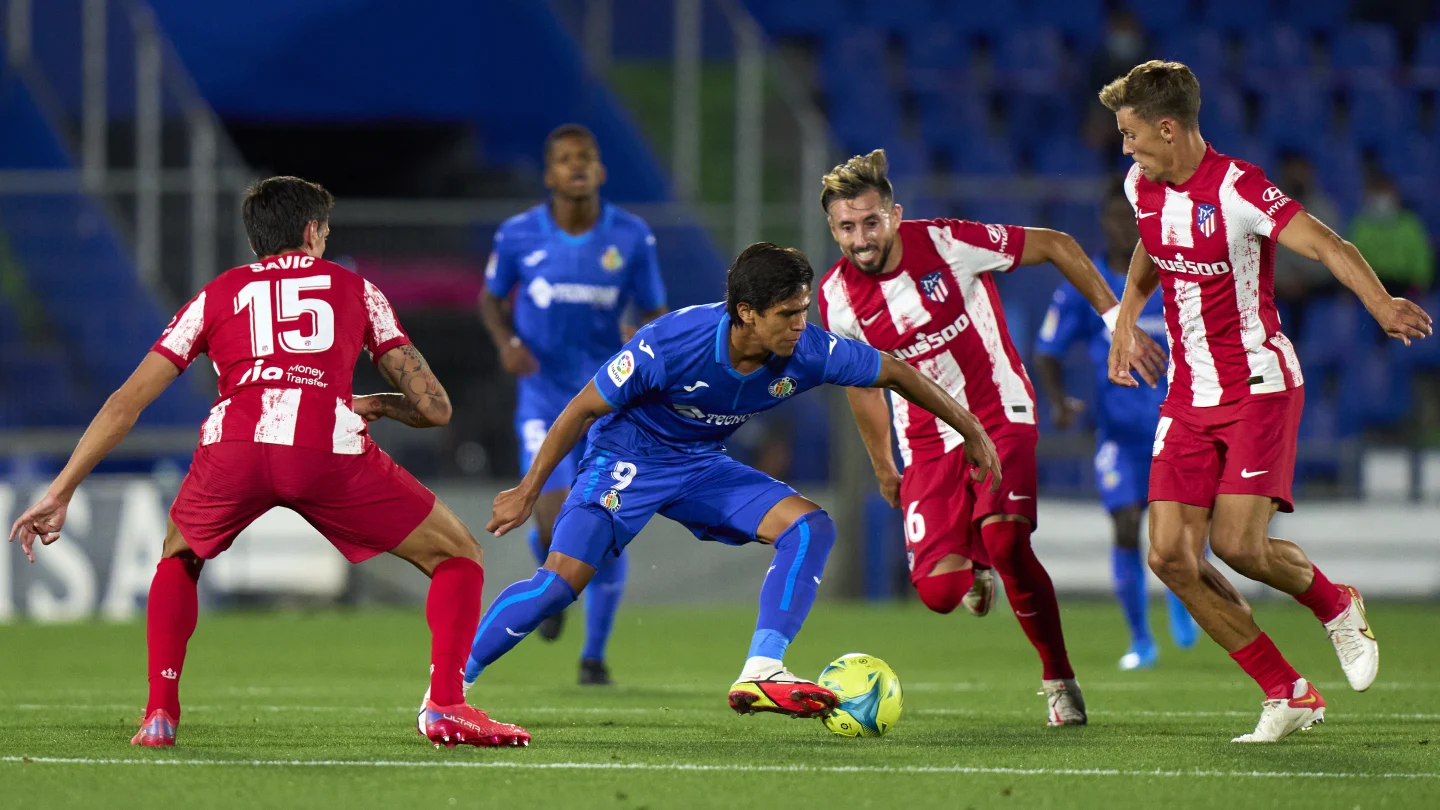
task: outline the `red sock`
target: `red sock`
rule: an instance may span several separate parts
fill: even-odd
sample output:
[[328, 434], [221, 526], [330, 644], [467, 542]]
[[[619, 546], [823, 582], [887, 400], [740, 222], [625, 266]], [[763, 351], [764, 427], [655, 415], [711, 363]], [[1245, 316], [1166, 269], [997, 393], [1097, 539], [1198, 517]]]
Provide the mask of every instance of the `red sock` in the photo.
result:
[[981, 535], [995, 570], [1001, 577], [1008, 600], [1023, 630], [1041, 658], [1044, 679], [1067, 679], [1075, 677], [1066, 652], [1057, 602], [1053, 585], [1046, 571], [1034, 553], [1030, 543], [1030, 526], [1024, 521], [999, 521], [982, 527]]
[[147, 631], [149, 695], [145, 713], [147, 717], [156, 709], [164, 709], [177, 724], [180, 717], [179, 686], [188, 641], [195, 630], [198, 612], [197, 584], [199, 569], [179, 558], [164, 558], [159, 563], [150, 588], [147, 606]]
[[974, 571], [970, 569], [923, 577], [915, 582], [915, 587], [923, 603], [934, 612], [945, 614], [952, 612], [960, 603], [973, 584], [974, 580]]
[[1318, 567], [1313, 566], [1314, 576], [1312, 583], [1306, 591], [1293, 597], [1300, 603], [1311, 610], [1322, 623], [1331, 621], [1347, 609], [1350, 603], [1349, 591], [1330, 582]]
[[1262, 632], [1256, 640], [1229, 654], [1241, 668], [1257, 682], [1265, 692], [1267, 699], [1280, 699], [1292, 697], [1291, 690], [1293, 682], [1301, 677], [1279, 651], [1266, 634]]
[[483, 567], [468, 558], [456, 557], [443, 561], [434, 569], [427, 599], [426, 616], [432, 634], [431, 673], [431, 700], [440, 707], [464, 703], [463, 673], [479, 621], [484, 578]]

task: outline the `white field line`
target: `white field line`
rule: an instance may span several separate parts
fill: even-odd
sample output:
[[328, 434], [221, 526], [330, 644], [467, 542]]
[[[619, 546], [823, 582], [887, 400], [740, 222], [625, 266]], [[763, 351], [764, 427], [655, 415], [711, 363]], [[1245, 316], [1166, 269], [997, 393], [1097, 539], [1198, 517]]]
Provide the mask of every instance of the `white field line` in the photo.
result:
[[981, 774], [1049, 776], [1098, 776], [1188, 778], [1287, 778], [1366, 779], [1438, 779], [1440, 773], [1369, 773], [1193, 770], [1143, 770], [991, 767], [954, 765], [880, 766], [834, 766], [739, 764], [535, 762], [400, 760], [351, 761], [347, 760], [238, 760], [81, 758], [2, 756], [0, 762], [10, 763], [78, 765], [302, 767], [439, 768], [513, 769], [522, 770], [721, 772], [750, 773], [768, 772], [791, 773], [932, 774]]

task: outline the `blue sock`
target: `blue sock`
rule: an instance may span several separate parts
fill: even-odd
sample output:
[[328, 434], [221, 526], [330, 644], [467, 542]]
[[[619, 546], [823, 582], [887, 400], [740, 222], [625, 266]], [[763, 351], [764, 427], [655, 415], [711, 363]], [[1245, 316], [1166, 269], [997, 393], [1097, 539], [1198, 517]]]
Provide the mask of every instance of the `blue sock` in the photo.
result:
[[529, 531], [527, 537], [528, 545], [536, 561], [537, 565], [543, 566], [548, 554], [548, 549], [541, 544], [540, 535], [538, 527], [532, 526]]
[[760, 594], [758, 619], [749, 654], [751, 658], [764, 657], [782, 660], [786, 647], [798, 633], [814, 602], [828, 556], [836, 538], [836, 528], [831, 518], [822, 510], [817, 510], [800, 517], [775, 540], [775, 559], [764, 580]]
[[1148, 624], [1145, 569], [1139, 548], [1124, 548], [1116, 546], [1112, 548], [1112, 566], [1115, 593], [1130, 630], [1133, 645], [1151, 642], [1151, 637]]
[[568, 583], [554, 572], [539, 568], [532, 579], [514, 583], [497, 596], [482, 618], [474, 640], [465, 673], [465, 682], [473, 682], [485, 668], [506, 653], [537, 627], [544, 618], [563, 609], [574, 601], [577, 595]]
[[585, 592], [585, 618], [586, 638], [581, 654], [582, 659], [604, 660], [607, 643], [613, 627], [616, 613], [623, 595], [628, 572], [628, 554], [619, 556], [608, 555], [602, 560]]

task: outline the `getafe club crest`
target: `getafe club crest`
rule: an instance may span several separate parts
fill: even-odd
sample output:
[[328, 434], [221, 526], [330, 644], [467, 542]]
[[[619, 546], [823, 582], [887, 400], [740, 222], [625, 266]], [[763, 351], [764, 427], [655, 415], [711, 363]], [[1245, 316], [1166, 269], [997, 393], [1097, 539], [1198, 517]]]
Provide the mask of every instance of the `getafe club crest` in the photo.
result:
[[792, 378], [787, 376], [774, 380], [769, 386], [768, 390], [771, 396], [778, 398], [785, 398], [791, 396], [797, 389], [797, 382]]
[[1216, 210], [1214, 205], [1208, 204], [1201, 204], [1196, 207], [1196, 218], [1197, 224], [1202, 234], [1206, 237], [1212, 236], [1215, 230], [1215, 220], [1214, 215]]
[[937, 303], [942, 303], [946, 301], [949, 293], [942, 272], [937, 270], [925, 276], [921, 280], [922, 291], [927, 298]]
[[604, 270], [612, 273], [617, 272], [624, 267], [624, 260], [620, 253], [617, 246], [611, 244], [601, 256], [600, 263]]
[[600, 502], [603, 507], [612, 512], [617, 512], [621, 505], [621, 499], [617, 490], [613, 489], [609, 489], [603, 493]]

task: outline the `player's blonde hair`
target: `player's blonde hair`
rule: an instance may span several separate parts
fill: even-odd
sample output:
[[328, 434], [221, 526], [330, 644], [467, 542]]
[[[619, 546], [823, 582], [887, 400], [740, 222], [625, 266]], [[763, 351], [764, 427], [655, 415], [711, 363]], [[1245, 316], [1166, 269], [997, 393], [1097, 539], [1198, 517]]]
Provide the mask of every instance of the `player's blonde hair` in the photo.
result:
[[1183, 63], [1152, 60], [1132, 68], [1127, 75], [1116, 79], [1105, 86], [1099, 93], [1100, 102], [1113, 112], [1128, 106], [1142, 119], [1152, 123], [1164, 118], [1170, 118], [1183, 126], [1192, 128], [1197, 126], [1201, 101], [1199, 82], [1193, 72]]
[[837, 200], [853, 199], [871, 190], [878, 191], [883, 205], [887, 206], [893, 203], [893, 189], [888, 176], [888, 161], [884, 149], [877, 149], [866, 155], [856, 156], [836, 166], [822, 178], [823, 188], [820, 200], [823, 210], [828, 214], [831, 203]]

